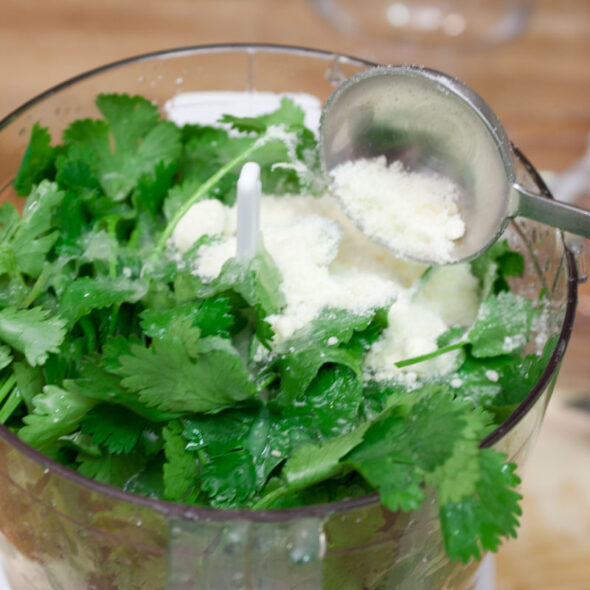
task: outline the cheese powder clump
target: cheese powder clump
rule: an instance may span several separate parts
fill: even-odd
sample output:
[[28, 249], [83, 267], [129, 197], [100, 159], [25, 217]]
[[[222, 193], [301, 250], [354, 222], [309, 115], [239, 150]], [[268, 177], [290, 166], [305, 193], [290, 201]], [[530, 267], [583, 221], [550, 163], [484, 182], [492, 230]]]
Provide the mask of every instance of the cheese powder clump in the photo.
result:
[[403, 257], [442, 264], [452, 262], [456, 259], [453, 255], [454, 242], [465, 234], [465, 225], [460, 215], [458, 204], [460, 196], [459, 187], [449, 179], [439, 175], [414, 172], [405, 170], [401, 162], [397, 161], [387, 165], [385, 156], [372, 159], [361, 159], [340, 164], [332, 172], [334, 190], [350, 218], [359, 226], [368, 237], [377, 241]]

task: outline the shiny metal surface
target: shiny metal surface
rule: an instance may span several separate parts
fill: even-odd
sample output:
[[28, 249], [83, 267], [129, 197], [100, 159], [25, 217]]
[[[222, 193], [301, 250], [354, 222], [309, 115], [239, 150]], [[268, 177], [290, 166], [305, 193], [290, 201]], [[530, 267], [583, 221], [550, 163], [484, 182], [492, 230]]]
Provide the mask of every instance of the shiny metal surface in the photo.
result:
[[513, 152], [507, 135], [495, 114], [482, 98], [459, 80], [435, 70], [414, 66], [382, 66], [361, 72], [342, 83], [326, 102], [320, 124], [320, 152], [326, 174], [345, 161], [385, 155], [388, 162], [401, 161], [407, 169], [414, 171], [430, 171], [450, 178], [460, 186], [460, 212], [466, 227], [465, 235], [455, 242], [452, 254], [454, 261], [471, 259], [491, 245], [505, 229], [509, 220], [518, 214], [590, 237], [590, 212], [534, 195], [516, 183]]

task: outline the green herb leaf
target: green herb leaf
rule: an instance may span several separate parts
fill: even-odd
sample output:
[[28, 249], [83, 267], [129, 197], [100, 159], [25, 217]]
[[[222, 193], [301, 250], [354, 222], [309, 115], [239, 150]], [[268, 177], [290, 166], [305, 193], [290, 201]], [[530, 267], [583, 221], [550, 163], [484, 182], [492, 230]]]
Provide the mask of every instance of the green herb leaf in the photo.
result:
[[287, 127], [303, 127], [304, 123], [304, 113], [302, 109], [294, 103], [291, 99], [284, 97], [281, 100], [279, 109], [271, 113], [255, 117], [237, 117], [230, 115], [225, 115], [221, 118], [221, 122], [230, 124], [232, 128], [242, 132], [261, 134], [267, 130], [270, 126], [277, 125], [284, 125]]
[[159, 120], [157, 108], [146, 99], [138, 96], [131, 97], [127, 95], [101, 94], [97, 99], [96, 103], [106, 120], [93, 120], [87, 119], [74, 121], [64, 132], [64, 139], [71, 146], [80, 146], [86, 151], [84, 163], [92, 169], [96, 169], [98, 178], [104, 191], [109, 198], [115, 201], [121, 201], [126, 198], [143, 174], [150, 174], [161, 161], [173, 161], [180, 155], [180, 131], [173, 123]]
[[10, 202], [6, 201], [0, 205], [0, 243], [9, 240], [17, 226], [20, 220], [20, 216], [16, 207]]
[[39, 449], [44, 449], [61, 437], [69, 434], [78, 429], [80, 422], [86, 414], [88, 410], [94, 406], [96, 402], [73, 391], [64, 389], [53, 385], [46, 385], [41, 393], [33, 398], [34, 412], [22, 418], [25, 424], [18, 432], [19, 437], [29, 444]]
[[65, 334], [65, 322], [57, 316], [49, 317], [49, 312], [39, 307], [26, 310], [18, 310], [14, 308], [6, 308], [0, 311], [0, 339], [12, 347], [25, 355], [30, 365], [43, 365], [49, 353], [58, 352], [60, 345], [63, 341]]
[[164, 489], [165, 498], [170, 501], [189, 503], [195, 503], [199, 493], [199, 462], [195, 453], [186, 450], [187, 441], [182, 435], [182, 427], [178, 421], [171, 421], [162, 431], [166, 461], [163, 467]]
[[52, 174], [52, 169], [58, 148], [51, 147], [51, 137], [47, 128], [41, 127], [39, 123], [35, 123], [32, 128], [29, 143], [13, 183], [15, 189], [19, 195], [28, 195], [34, 186]]
[[183, 322], [172, 325], [162, 338], [154, 339], [150, 347], [131, 345], [131, 354], [120, 358], [120, 372], [124, 377], [121, 383], [125, 387], [137, 393], [141, 401], [160, 410], [187, 413], [209, 412], [251, 397], [255, 394], [256, 389], [238, 353], [226, 339], [213, 336], [198, 340], [199, 330]]
[[142, 453], [137, 451], [127, 454], [106, 454], [99, 457], [81, 454], [78, 455], [79, 464], [77, 469], [83, 475], [105, 484], [124, 489], [139, 476], [144, 470], [147, 464], [147, 457]]
[[256, 473], [251, 455], [246, 450], [238, 450], [212, 459], [205, 465], [202, 477], [202, 488], [210, 497], [212, 507], [228, 508], [242, 503], [250, 499], [255, 494], [256, 478]]
[[512, 250], [508, 244], [507, 240], [503, 240], [495, 243], [487, 250], [471, 262], [471, 270], [474, 275], [479, 278], [482, 286], [482, 299], [486, 299], [491, 294], [496, 294], [500, 292], [510, 290], [506, 277], [522, 276], [524, 269], [524, 257], [519, 252]]
[[511, 353], [521, 349], [526, 342], [531, 328], [532, 320], [536, 312], [529, 300], [510, 292], [503, 292], [496, 295], [491, 295], [482, 302], [474, 324], [467, 337], [471, 345], [471, 354], [476, 357], [491, 357]]
[[290, 490], [299, 490], [321, 482], [342, 472], [344, 467], [340, 460], [361, 443], [366, 431], [370, 424], [366, 423], [356, 429], [344, 435], [326, 440], [320, 443], [308, 443], [297, 448], [285, 464], [281, 473], [287, 485]]
[[325, 311], [305, 329], [299, 331], [286, 341], [280, 350], [285, 351], [276, 363], [281, 375], [281, 393], [279, 401], [284, 404], [289, 404], [298, 397], [302, 396], [318, 373], [321, 367], [327, 364], [337, 364], [350, 368], [360, 380], [362, 369], [362, 357], [365, 351], [363, 346], [346, 347], [356, 329], [360, 334], [368, 328], [372, 320], [371, 313], [362, 316], [343, 310], [332, 309]]
[[[426, 497], [421, 487], [425, 473], [433, 472], [448, 460], [457, 441], [461, 440], [466, 426], [464, 415], [467, 407], [464, 402], [456, 400], [441, 387], [425, 388], [423, 397], [414, 392], [411, 396], [419, 401], [392, 407], [367, 429], [363, 442], [344, 460], [358, 471], [366, 480], [377, 488], [383, 503], [392, 510], [416, 510]], [[410, 398], [402, 396], [402, 403]]]
[[122, 454], [129, 453], [136, 445], [146, 425], [146, 421], [124, 407], [107, 404], [100, 404], [90, 409], [87, 414], [81, 422], [81, 431], [85, 434], [90, 435], [95, 444], [104, 446], [109, 453]]
[[10, 347], [4, 345], [0, 345], [0, 370], [7, 366], [11, 363], [13, 359]]
[[64, 193], [60, 191], [55, 183], [44, 180], [34, 188], [26, 202], [21, 223], [20, 223], [12, 241], [12, 247], [17, 267], [22, 272], [36, 278], [42, 271], [45, 263], [44, 259], [59, 236], [58, 231], [48, 231], [54, 227], [54, 219], [58, 208], [64, 197]]
[[518, 524], [517, 516], [522, 513], [518, 504], [521, 497], [514, 489], [520, 482], [513, 464], [505, 463], [505, 455], [491, 449], [482, 449], [479, 454], [479, 460], [481, 476], [476, 486], [476, 493], [458, 502], [449, 502], [440, 507], [440, 518], [446, 550], [451, 559], [459, 559], [465, 563], [471, 558], [480, 559], [483, 551], [496, 551], [500, 543], [502, 537], [510, 536], [515, 537]]
[[135, 302], [145, 295], [147, 288], [145, 283], [120, 277], [113, 279], [103, 276], [96, 278], [85, 277], [75, 280], [65, 289], [60, 302], [60, 313], [68, 322], [70, 326], [74, 325], [79, 319], [87, 315], [93, 310], [107, 307], [125, 301]]
[[142, 330], [150, 337], [160, 337], [164, 335], [168, 327], [173, 320], [190, 321], [191, 326], [199, 328], [203, 337], [211, 335], [228, 336], [229, 332], [234, 323], [234, 318], [228, 298], [220, 296], [183, 304], [170, 309], [157, 310], [153, 309], [146, 309], [140, 314]]
[[170, 412], [164, 412], [149, 406], [139, 400], [136, 394], [125, 389], [121, 384], [121, 377], [116, 373], [120, 368], [119, 361], [120, 355], [130, 354], [130, 343], [123, 338], [112, 338], [103, 346], [104, 356], [102, 360], [106, 366], [102, 366], [97, 356], [86, 357], [79, 364], [79, 376], [75, 379], [66, 381], [65, 385], [68, 391], [82, 395], [98, 402], [105, 402], [122, 405], [136, 414], [153, 422], [166, 422], [179, 416], [179, 414]]

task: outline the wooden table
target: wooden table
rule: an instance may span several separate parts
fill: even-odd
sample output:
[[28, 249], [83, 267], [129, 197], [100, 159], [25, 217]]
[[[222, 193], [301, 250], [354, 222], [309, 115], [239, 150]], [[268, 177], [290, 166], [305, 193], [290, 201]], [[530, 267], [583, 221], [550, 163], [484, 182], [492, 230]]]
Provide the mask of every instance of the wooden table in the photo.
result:
[[[64, 79], [109, 61], [153, 50], [196, 44], [227, 42], [270, 42], [308, 46], [351, 54], [387, 63], [414, 62], [445, 70], [462, 78], [485, 98], [500, 117], [509, 134], [539, 169], [563, 171], [584, 154], [590, 133], [590, 0], [538, 0], [527, 31], [516, 40], [492, 49], [427, 49], [337, 32], [317, 17], [306, 0], [102, 0], [98, 3], [81, 0], [20, 0], [3, 2], [0, 12], [0, 75], [3, 82], [0, 97], [0, 115], [4, 115], [34, 95]], [[523, 526], [518, 540], [509, 543], [498, 553], [498, 590], [587, 590], [590, 586], [590, 415], [570, 408], [570, 401], [590, 394], [590, 287], [582, 286], [574, 334], [540, 438], [525, 475]], [[590, 193], [581, 202], [590, 207]]]

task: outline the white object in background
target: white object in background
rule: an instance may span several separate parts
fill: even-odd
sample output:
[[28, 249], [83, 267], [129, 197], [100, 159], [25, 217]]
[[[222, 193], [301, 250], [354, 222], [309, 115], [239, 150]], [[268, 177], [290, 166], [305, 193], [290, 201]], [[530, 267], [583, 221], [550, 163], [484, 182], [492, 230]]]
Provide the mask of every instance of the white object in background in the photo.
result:
[[260, 241], [260, 218], [261, 196], [260, 166], [254, 162], [248, 162], [242, 167], [237, 186], [237, 237], [236, 258], [241, 262], [247, 262], [256, 254]]
[[257, 92], [203, 91], [201, 92], [187, 92], [179, 94], [165, 103], [164, 109], [169, 119], [181, 126], [186, 124], [195, 123], [203, 125], [211, 125], [218, 124], [220, 117], [227, 113], [240, 117], [254, 117], [277, 110], [283, 97], [289, 98], [297, 105], [301, 107], [305, 115], [304, 122], [308, 128], [315, 131], [319, 128], [319, 121], [323, 103], [315, 96], [303, 93], [290, 93], [278, 94], [270, 92]]
[[11, 590], [9, 584], [7, 580], [4, 572], [2, 560], [0, 560], [0, 590]]
[[472, 590], [494, 590], [496, 586], [495, 575], [495, 560], [494, 555], [488, 553], [481, 562], [481, 563], [473, 579], [473, 585]]

